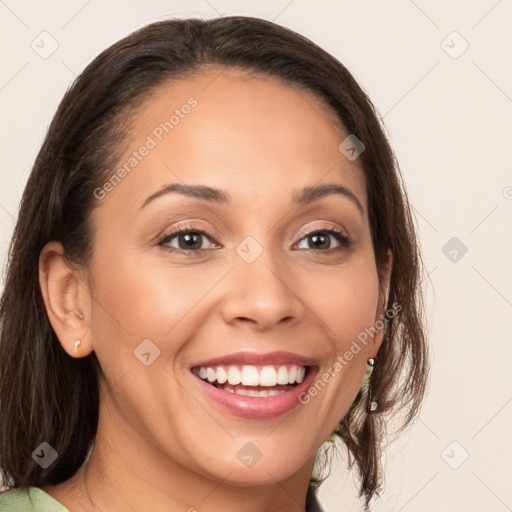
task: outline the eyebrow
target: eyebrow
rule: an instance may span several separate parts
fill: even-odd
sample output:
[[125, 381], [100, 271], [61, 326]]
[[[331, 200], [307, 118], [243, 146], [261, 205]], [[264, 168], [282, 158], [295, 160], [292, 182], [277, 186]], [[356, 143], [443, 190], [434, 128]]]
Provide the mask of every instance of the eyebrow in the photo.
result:
[[[173, 183], [166, 186], [149, 196], [143, 203], [141, 208], [143, 208], [152, 201], [164, 195], [172, 193], [178, 193], [183, 195], [200, 199], [205, 201], [223, 204], [229, 203], [231, 199], [230, 195], [226, 192], [222, 190], [203, 185], [189, 185]], [[361, 203], [357, 197], [350, 189], [338, 184], [325, 184], [320, 186], [310, 187], [306, 187], [294, 195], [292, 203], [303, 206], [327, 196], [337, 194], [346, 197], [354, 203], [364, 217], [364, 209]]]

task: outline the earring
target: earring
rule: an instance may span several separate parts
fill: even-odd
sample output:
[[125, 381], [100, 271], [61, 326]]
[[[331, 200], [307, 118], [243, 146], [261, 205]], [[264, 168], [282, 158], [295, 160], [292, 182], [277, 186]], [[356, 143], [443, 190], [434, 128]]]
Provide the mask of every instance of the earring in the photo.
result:
[[378, 409], [378, 402], [372, 397], [371, 388], [371, 376], [374, 370], [375, 364], [375, 359], [370, 357], [367, 361], [368, 385], [368, 392], [367, 411], [370, 413], [376, 412]]
[[76, 340], [73, 345], [74, 347], [74, 351], [77, 352], [78, 352], [78, 350], [81, 344], [81, 340]]

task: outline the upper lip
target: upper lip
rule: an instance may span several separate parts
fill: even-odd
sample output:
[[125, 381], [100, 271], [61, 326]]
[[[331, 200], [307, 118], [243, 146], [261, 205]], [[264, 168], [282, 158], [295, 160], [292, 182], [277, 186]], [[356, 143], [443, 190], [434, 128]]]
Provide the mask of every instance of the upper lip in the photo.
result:
[[277, 351], [269, 353], [258, 353], [250, 351], [242, 351], [219, 357], [194, 363], [190, 368], [199, 367], [208, 367], [234, 365], [248, 365], [261, 366], [270, 365], [293, 364], [300, 366], [315, 366], [316, 362], [310, 358], [293, 353], [284, 351]]

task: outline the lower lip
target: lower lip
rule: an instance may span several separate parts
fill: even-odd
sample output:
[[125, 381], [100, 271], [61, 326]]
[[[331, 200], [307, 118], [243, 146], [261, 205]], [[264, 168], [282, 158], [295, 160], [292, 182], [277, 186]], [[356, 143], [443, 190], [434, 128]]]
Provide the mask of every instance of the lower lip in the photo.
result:
[[193, 375], [198, 384], [211, 400], [223, 410], [235, 416], [248, 419], [269, 419], [281, 416], [291, 411], [300, 404], [299, 397], [301, 394], [307, 391], [319, 370], [310, 367], [307, 376], [303, 382], [290, 390], [279, 395], [266, 397], [254, 397], [244, 396], [233, 393], [217, 388], [212, 385], [207, 383], [194, 374]]

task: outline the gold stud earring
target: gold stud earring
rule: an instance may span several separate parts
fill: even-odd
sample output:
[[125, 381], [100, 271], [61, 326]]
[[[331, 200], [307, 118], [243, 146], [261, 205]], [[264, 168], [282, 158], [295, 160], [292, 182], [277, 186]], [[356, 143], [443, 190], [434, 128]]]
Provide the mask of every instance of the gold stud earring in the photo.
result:
[[77, 352], [78, 352], [78, 350], [81, 344], [81, 340], [76, 340], [73, 345], [74, 347], [74, 351]]

